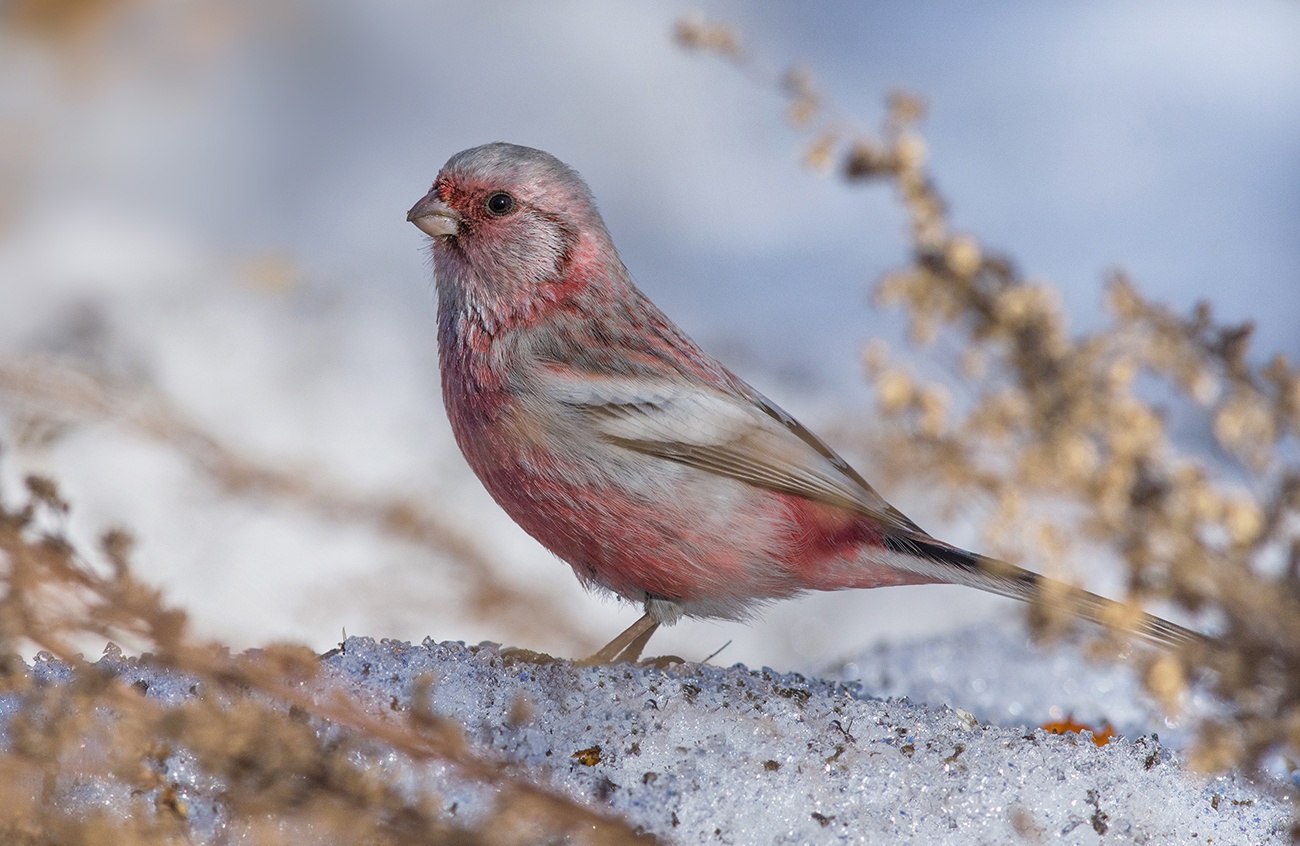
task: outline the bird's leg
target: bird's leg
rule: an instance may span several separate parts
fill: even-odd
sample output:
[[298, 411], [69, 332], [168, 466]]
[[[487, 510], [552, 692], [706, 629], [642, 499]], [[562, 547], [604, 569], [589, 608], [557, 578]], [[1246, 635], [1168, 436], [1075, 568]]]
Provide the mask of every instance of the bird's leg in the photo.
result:
[[649, 626], [621, 651], [615, 660], [617, 662], [633, 663], [638, 661], [642, 652], [659, 625], [658, 621]]
[[659, 626], [659, 622], [647, 612], [634, 623], [593, 655], [579, 662], [584, 665], [608, 664], [618, 662], [633, 662], [638, 659], [647, 642]]

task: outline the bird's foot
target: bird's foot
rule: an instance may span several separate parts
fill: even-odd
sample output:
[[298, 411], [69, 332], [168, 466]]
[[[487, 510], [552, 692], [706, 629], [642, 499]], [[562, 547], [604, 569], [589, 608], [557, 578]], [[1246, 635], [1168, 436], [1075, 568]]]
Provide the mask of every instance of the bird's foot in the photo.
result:
[[647, 612], [628, 628], [617, 636], [603, 648], [591, 656], [576, 662], [580, 666], [591, 666], [616, 663], [636, 663], [646, 644], [659, 625], [658, 621]]
[[661, 670], [665, 670], [675, 665], [680, 665], [686, 663], [685, 659], [675, 655], [665, 655], [643, 659], [637, 662], [637, 667], [651, 668]]
[[548, 654], [518, 647], [509, 647], [499, 650], [499, 656], [504, 666], [513, 666], [521, 664], [544, 665], [554, 664], [561, 660]]

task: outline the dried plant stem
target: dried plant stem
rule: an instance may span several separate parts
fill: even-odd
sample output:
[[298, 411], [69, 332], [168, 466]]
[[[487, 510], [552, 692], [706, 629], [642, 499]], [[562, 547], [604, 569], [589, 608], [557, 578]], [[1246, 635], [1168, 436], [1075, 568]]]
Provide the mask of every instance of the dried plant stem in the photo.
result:
[[[948, 382], [963, 391], [956, 403], [947, 384], [927, 384], [891, 360], [883, 343], [872, 344], [864, 358], [883, 419], [872, 422], [877, 463], [901, 482], [935, 479], [951, 505], [983, 497], [995, 505], [986, 535], [998, 557], [1033, 560], [1059, 572], [1069, 557], [1113, 556], [1126, 563], [1131, 602], [1168, 599], [1218, 625], [1212, 650], [1189, 650], [1148, 660], [1145, 677], [1150, 691], [1174, 708], [1190, 680], [1202, 672], [1233, 718], [1203, 726], [1193, 764], [1206, 768], [1261, 765], [1272, 754], [1300, 760], [1300, 434], [1300, 372], [1279, 354], [1261, 365], [1248, 354], [1251, 326], [1220, 326], [1205, 303], [1186, 318], [1144, 298], [1124, 273], [1112, 273], [1107, 290], [1113, 323], [1087, 335], [1070, 332], [1054, 288], [1022, 277], [1014, 262], [951, 227], [945, 202], [927, 168], [926, 146], [919, 127], [925, 104], [910, 93], [892, 94], [884, 126], [878, 134], [844, 129], [844, 120], [827, 118], [827, 99], [803, 69], [798, 86], [778, 88], [798, 117], [790, 122], [808, 135], [807, 162], [850, 181], [892, 184], [908, 217], [913, 260], [885, 276], [875, 290], [878, 304], [903, 308], [918, 346], [928, 347], [938, 338], [960, 351]], [[750, 55], [733, 29], [695, 19], [679, 25], [679, 42], [745, 67]], [[1213, 434], [1217, 448], [1176, 442], [1165, 421], [1175, 414]], [[1174, 399], [1164, 408], [1151, 398], [1160, 383]], [[1050, 626], [1050, 614], [1030, 618]]]

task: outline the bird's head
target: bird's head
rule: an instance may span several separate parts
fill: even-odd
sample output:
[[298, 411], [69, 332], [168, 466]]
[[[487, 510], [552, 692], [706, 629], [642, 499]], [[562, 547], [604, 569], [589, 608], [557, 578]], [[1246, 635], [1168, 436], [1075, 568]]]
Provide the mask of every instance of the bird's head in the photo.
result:
[[542, 307], [580, 292], [609, 265], [623, 271], [589, 190], [578, 173], [544, 151], [506, 143], [493, 143], [466, 150], [453, 156], [441, 170], [428, 193], [410, 209], [406, 219], [431, 236], [436, 275], [441, 297], [451, 296], [453, 302], [481, 311], [498, 322], [528, 317]]

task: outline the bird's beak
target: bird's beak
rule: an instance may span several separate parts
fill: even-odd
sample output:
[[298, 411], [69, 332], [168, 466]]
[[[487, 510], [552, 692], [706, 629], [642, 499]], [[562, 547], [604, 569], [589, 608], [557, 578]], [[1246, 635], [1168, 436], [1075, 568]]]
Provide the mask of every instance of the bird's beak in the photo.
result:
[[460, 220], [459, 214], [439, 198], [436, 191], [431, 191], [409, 210], [406, 219], [427, 234], [436, 238], [457, 236]]

